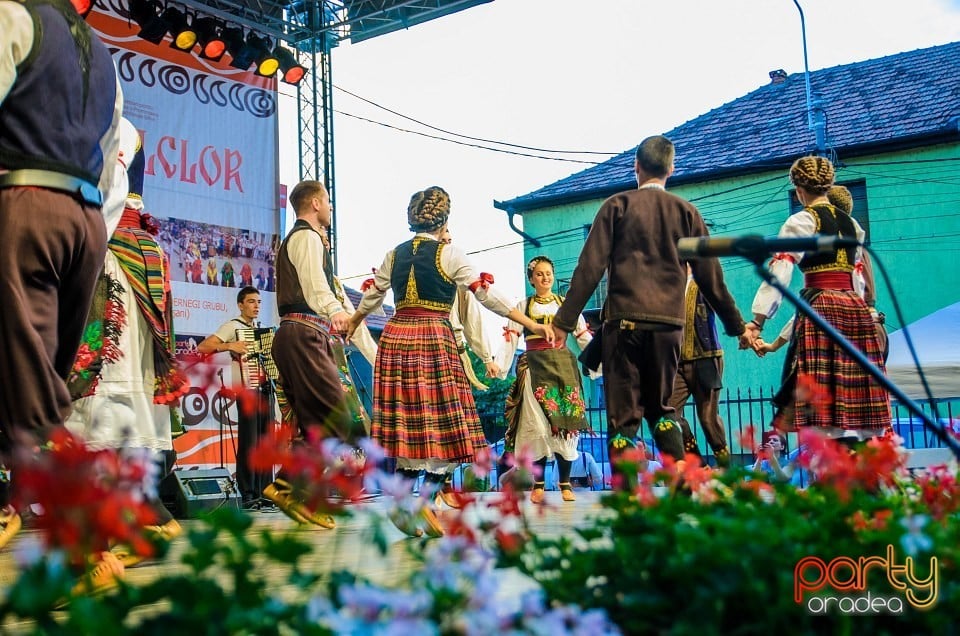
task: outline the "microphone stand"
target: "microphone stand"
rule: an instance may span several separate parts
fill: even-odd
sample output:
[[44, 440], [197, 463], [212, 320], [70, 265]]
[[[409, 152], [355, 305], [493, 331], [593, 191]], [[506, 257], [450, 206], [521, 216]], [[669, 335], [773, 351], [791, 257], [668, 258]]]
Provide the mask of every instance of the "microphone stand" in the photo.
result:
[[810, 320], [897, 400], [914, 416], [920, 419], [928, 429], [932, 430], [936, 437], [950, 449], [956, 458], [960, 461], [960, 442], [946, 431], [942, 425], [924, 412], [918, 404], [910, 398], [862, 353], [797, 294], [781, 283], [764, 265], [767, 251], [744, 256], [754, 262], [757, 274], [766, 282], [776, 289], [796, 307], [798, 311]]
[[219, 431], [220, 469], [225, 468], [224, 439], [224, 424], [223, 419], [226, 415], [226, 398], [224, 393], [226, 390], [223, 377], [223, 369], [220, 368], [217, 374], [219, 378], [221, 387], [218, 395], [220, 406], [220, 411], [218, 415]]

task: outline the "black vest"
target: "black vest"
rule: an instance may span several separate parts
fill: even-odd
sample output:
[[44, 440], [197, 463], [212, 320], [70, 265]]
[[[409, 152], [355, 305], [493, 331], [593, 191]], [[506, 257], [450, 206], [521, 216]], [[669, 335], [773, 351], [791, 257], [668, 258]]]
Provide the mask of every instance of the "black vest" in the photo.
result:
[[440, 257], [444, 245], [438, 241], [421, 237], [415, 238], [398, 246], [395, 250], [391, 279], [397, 309], [416, 307], [450, 312], [458, 285], [445, 274], [440, 266]]
[[[824, 235], [833, 235], [848, 238], [856, 238], [856, 229], [852, 217], [828, 204], [819, 204], [805, 209], [816, 218], [816, 233]], [[856, 255], [856, 247], [851, 247], [825, 253], [804, 255], [798, 266], [803, 273], [811, 273], [823, 271], [840, 271], [853, 272]]]
[[34, 41], [30, 54], [17, 69], [17, 77], [9, 93], [0, 105], [0, 167], [7, 169], [41, 169], [78, 177], [96, 186], [104, 166], [104, 158], [99, 144], [112, 122], [116, 99], [116, 74], [109, 50], [66, 0], [20, 0], [34, 20]]
[[[524, 314], [534, 322], [545, 325], [552, 324], [554, 315], [547, 315], [533, 316], [532, 309], [536, 303], [536, 295], [528, 296]], [[523, 331], [525, 338], [539, 338], [543, 336], [536, 334], [528, 328], [524, 326]], [[562, 304], [564, 298], [555, 294], [551, 296], [558, 306]]]
[[[295, 232], [306, 230], [317, 232], [306, 221], [297, 220], [278, 250], [276, 260], [277, 296], [278, 312], [281, 317], [290, 313], [303, 313], [316, 315], [316, 313], [308, 304], [299, 281], [299, 277], [296, 269], [288, 255], [288, 242]], [[340, 300], [334, 280], [332, 261], [329, 250], [324, 241], [323, 266], [323, 273], [330, 289]]]

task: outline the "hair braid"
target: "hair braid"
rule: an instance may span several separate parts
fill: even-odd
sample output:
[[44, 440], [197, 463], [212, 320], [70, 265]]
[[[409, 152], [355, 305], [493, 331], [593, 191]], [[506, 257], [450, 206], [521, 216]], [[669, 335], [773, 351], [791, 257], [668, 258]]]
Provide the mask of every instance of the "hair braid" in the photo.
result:
[[819, 194], [825, 194], [833, 184], [835, 174], [833, 165], [826, 157], [808, 156], [796, 160], [790, 170], [790, 179], [795, 186]]

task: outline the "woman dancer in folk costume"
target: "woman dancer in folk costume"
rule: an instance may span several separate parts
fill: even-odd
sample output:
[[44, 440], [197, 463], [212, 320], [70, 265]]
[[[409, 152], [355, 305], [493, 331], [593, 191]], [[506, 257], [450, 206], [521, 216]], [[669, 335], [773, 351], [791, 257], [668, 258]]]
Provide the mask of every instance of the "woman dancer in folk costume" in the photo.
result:
[[[572, 462], [577, 460], [580, 431], [590, 428], [585, 417], [582, 382], [576, 358], [563, 342], [557, 347], [512, 320], [504, 329], [505, 343], [495, 359], [505, 378], [522, 334], [526, 343], [526, 351], [517, 359], [516, 380], [507, 399], [505, 415], [508, 425], [503, 452], [529, 452], [540, 469], [535, 479], [530, 499], [534, 503], [543, 503], [545, 490], [544, 471], [551, 457], [556, 457], [561, 496], [564, 501], [576, 501], [570, 481]], [[536, 292], [517, 305], [516, 309], [535, 323], [549, 326], [564, 299], [552, 292], [555, 277], [554, 264], [545, 256], [536, 256], [527, 265], [527, 277]], [[578, 346], [582, 349], [593, 339], [584, 319], [581, 315], [574, 333]]]
[[490, 286], [494, 278], [486, 273], [478, 274], [459, 247], [440, 243], [450, 212], [450, 198], [442, 188], [434, 186], [413, 195], [407, 210], [409, 226], [416, 236], [389, 251], [351, 321], [349, 335], [359, 326], [364, 317], [382, 305], [386, 292], [393, 288], [396, 310], [381, 334], [375, 367], [372, 437], [383, 446], [386, 456], [396, 458], [399, 473], [414, 480], [422, 469], [427, 473], [421, 493], [427, 503], [420, 509], [418, 519], [392, 515], [395, 524], [406, 533], [416, 536], [425, 531], [432, 537], [444, 533], [431, 506], [437, 488], [444, 482], [446, 474], [457, 466], [474, 460], [477, 451], [486, 446], [469, 383], [460, 359], [449, 316], [458, 288], [468, 288], [487, 309], [511, 319], [552, 342], [553, 332], [510, 307], [509, 300]]
[[[783, 386], [774, 398], [777, 409], [775, 424], [782, 431], [793, 431], [798, 427], [815, 426], [831, 436], [853, 443], [878, 435], [891, 425], [889, 395], [877, 382], [805, 316], [797, 315], [783, 373]], [[783, 284], [789, 284], [795, 264], [804, 273], [804, 284], [800, 295], [878, 368], [884, 369], [881, 346], [870, 309], [855, 289], [853, 275], [862, 248], [856, 247], [815, 254], [785, 253], [775, 255], [768, 267]], [[834, 167], [827, 158], [808, 156], [796, 160], [790, 170], [790, 177], [803, 210], [791, 216], [778, 232], [781, 237], [803, 237], [818, 234], [864, 239], [865, 233], [853, 217], [838, 210], [826, 197], [834, 181]], [[775, 314], [781, 302], [781, 293], [766, 283], [762, 283], [754, 299], [752, 309], [756, 325], [760, 327]], [[816, 408], [814, 387], [822, 387], [828, 398], [826, 408]], [[798, 379], [802, 376], [810, 380], [813, 387], [798, 387]]]
[[[168, 259], [155, 238], [160, 226], [143, 209], [144, 154], [139, 134], [131, 122], [121, 119], [119, 165], [112, 187], [126, 197], [121, 218], [108, 242], [108, 248], [80, 349], [68, 379], [68, 386], [74, 400], [72, 413], [64, 424], [92, 449], [139, 449], [154, 455], [154, 461], [166, 469], [172, 464], [164, 454], [173, 455], [172, 439], [184, 431], [172, 409], [190, 389], [190, 382], [174, 360], [173, 308]], [[147, 494], [158, 517], [156, 524], [145, 527], [149, 535], [169, 541], [181, 533], [181, 527], [155, 495]], [[139, 564], [143, 559], [124, 546], [115, 546], [114, 553], [127, 567]]]

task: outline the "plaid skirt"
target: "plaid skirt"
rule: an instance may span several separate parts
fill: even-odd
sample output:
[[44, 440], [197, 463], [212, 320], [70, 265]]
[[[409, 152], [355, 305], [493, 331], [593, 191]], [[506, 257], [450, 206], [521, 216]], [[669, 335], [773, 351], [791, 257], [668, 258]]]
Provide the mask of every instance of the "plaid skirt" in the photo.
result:
[[[805, 316], [798, 314], [784, 368], [784, 382], [774, 401], [780, 408], [778, 425], [787, 431], [802, 426], [836, 427], [847, 429], [882, 429], [890, 426], [891, 418], [890, 401], [887, 391]], [[801, 293], [814, 309], [881, 370], [885, 369], [881, 345], [874, 322], [864, 301], [854, 291], [804, 289]]]
[[425, 460], [432, 459], [461, 463], [473, 462], [476, 450], [487, 446], [480, 424], [469, 381], [465, 374], [448, 317], [437, 312], [405, 312], [401, 310], [388, 321], [380, 338], [375, 367], [372, 436], [384, 449], [388, 457]]

